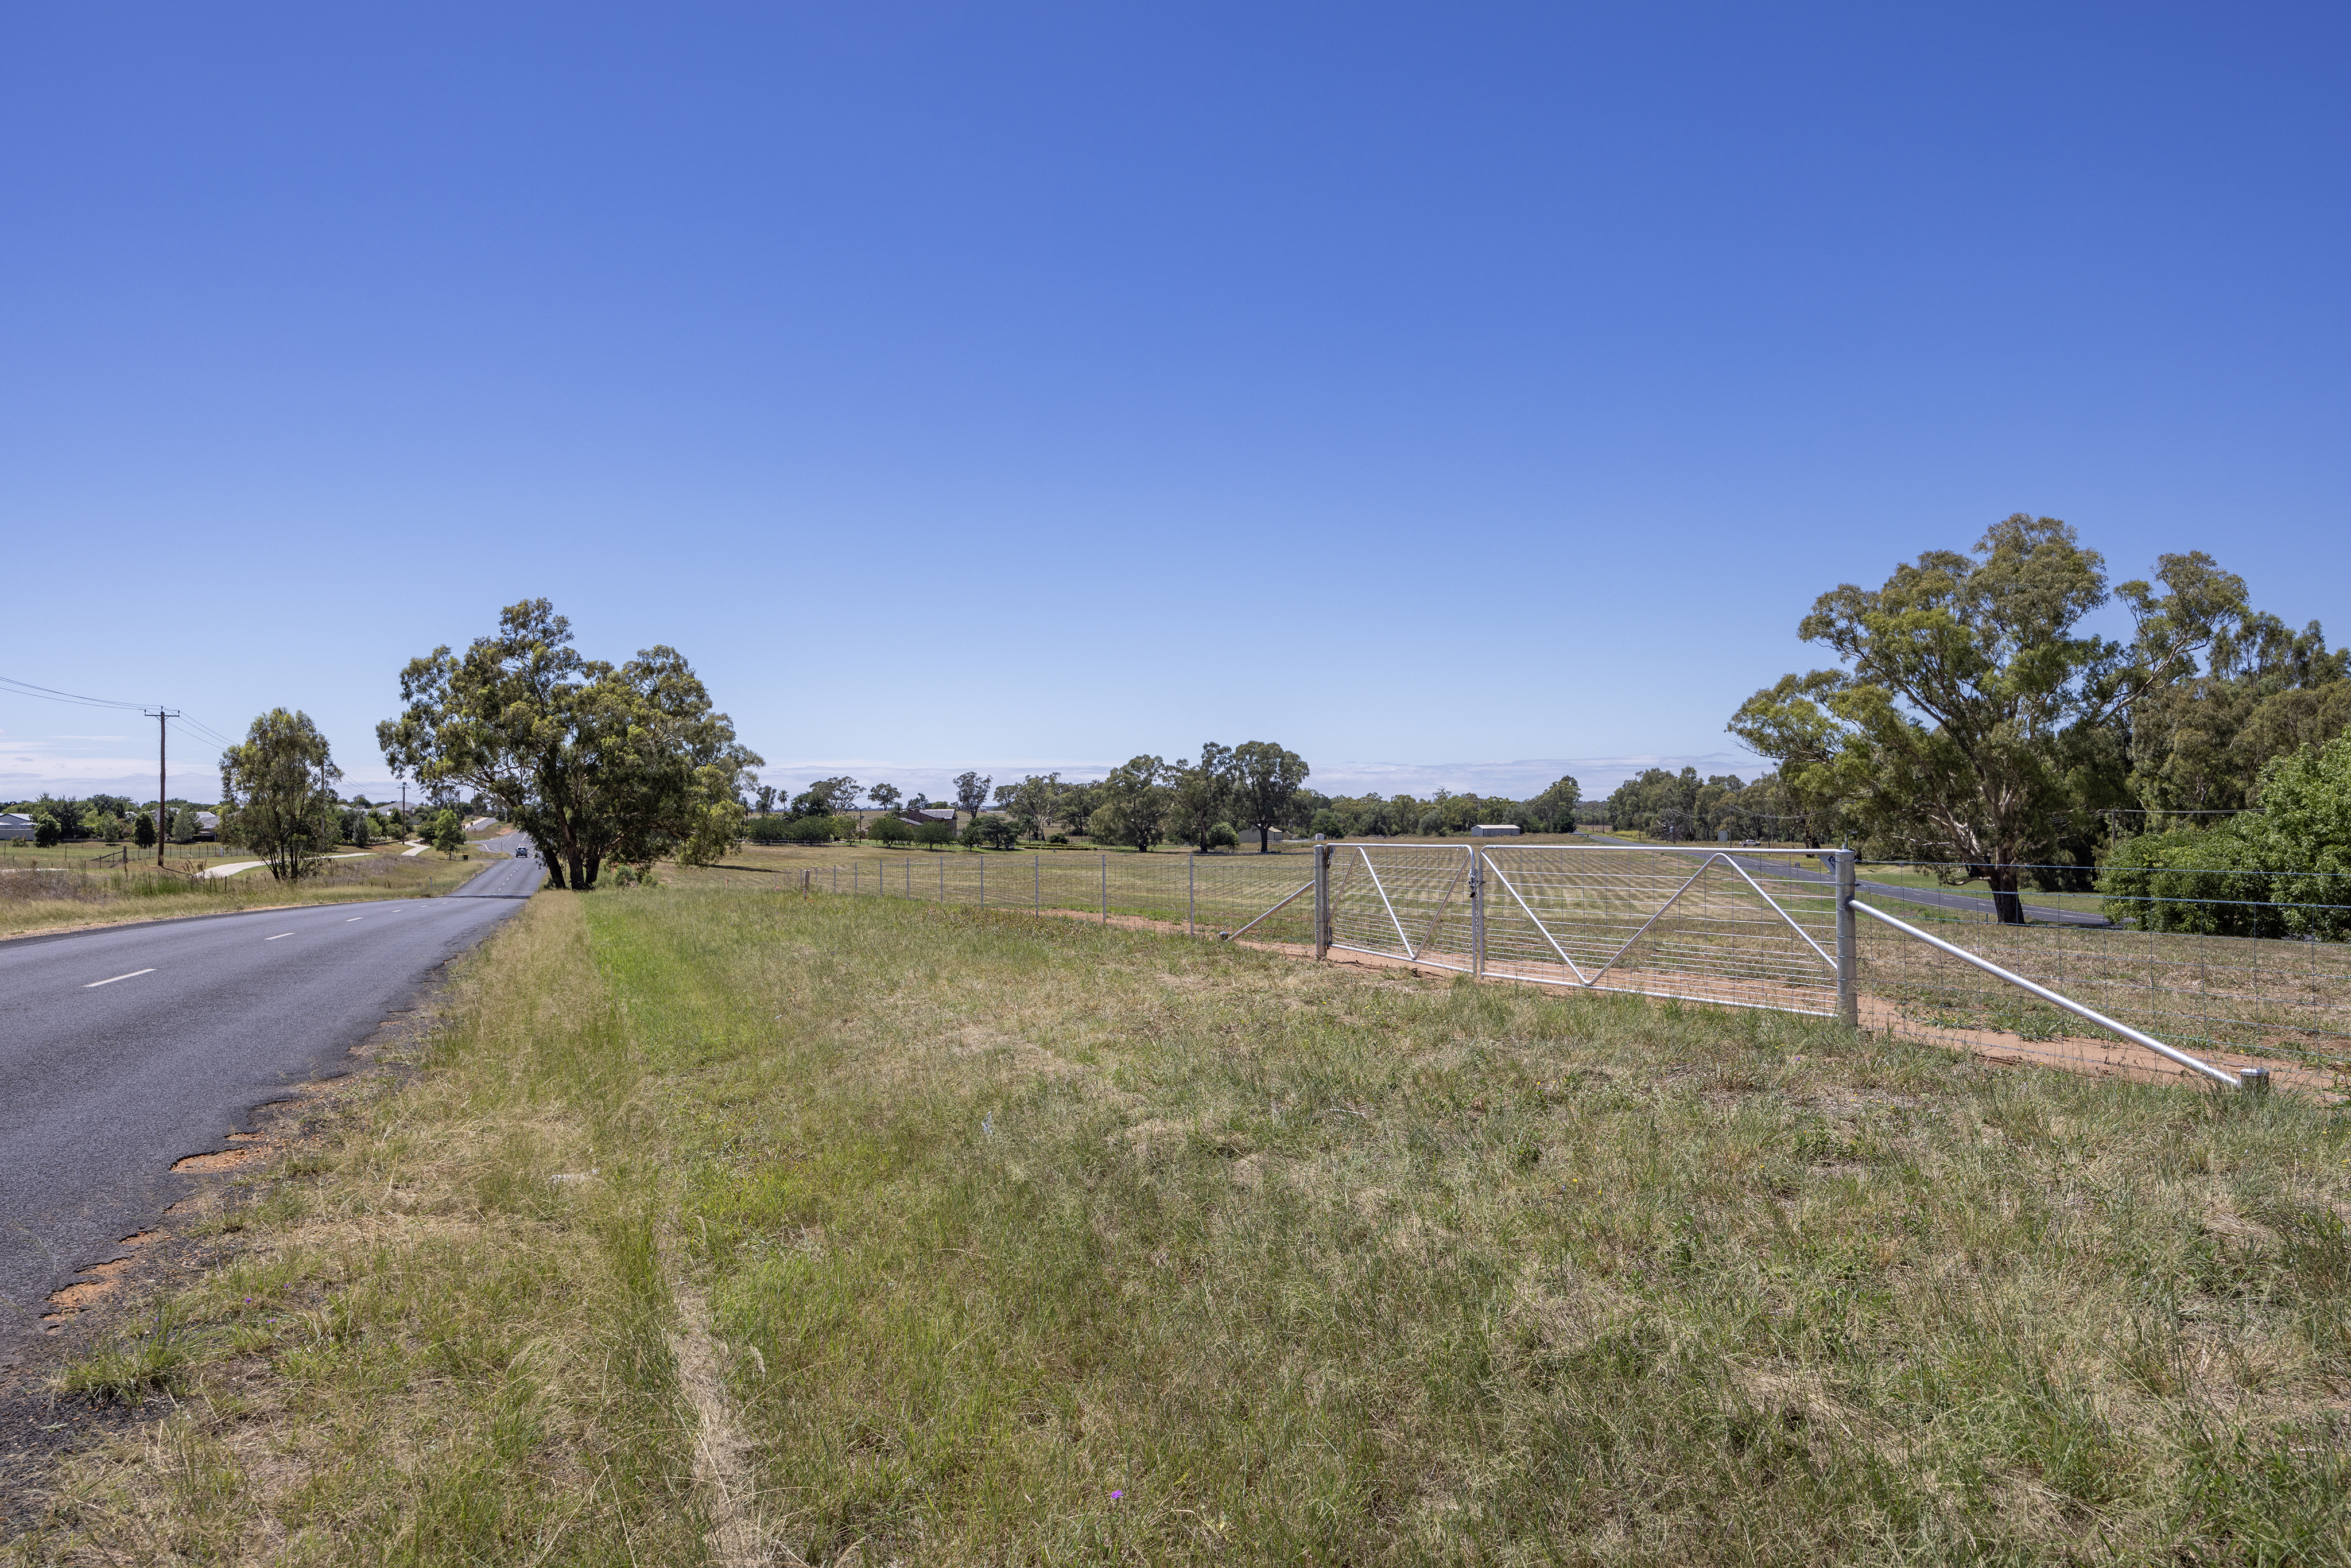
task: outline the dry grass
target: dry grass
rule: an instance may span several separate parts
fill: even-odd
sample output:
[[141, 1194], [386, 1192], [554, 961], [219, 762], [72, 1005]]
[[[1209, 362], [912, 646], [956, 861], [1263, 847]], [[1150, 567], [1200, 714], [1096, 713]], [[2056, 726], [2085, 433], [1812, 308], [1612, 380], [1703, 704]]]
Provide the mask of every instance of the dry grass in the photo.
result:
[[[1080, 921], [746, 891], [714, 873], [652, 889], [538, 900], [478, 972], [468, 1009], [414, 1084], [385, 1097], [254, 1215], [249, 1261], [176, 1303], [179, 1410], [137, 1447], [78, 1470], [44, 1552], [152, 1541], [211, 1561], [695, 1562], [710, 1552], [821, 1563], [2346, 1561], [2345, 1382], [2351, 1374], [2351, 1134], [2318, 1107], [1991, 1068], [1808, 1020], [1345, 970]], [[698, 1462], [687, 1451], [688, 1398], [726, 1440]]]
[[510, 924], [462, 982], [454, 1023], [433, 1039], [417, 1077], [358, 1101], [331, 1136], [287, 1156], [252, 1206], [229, 1207], [214, 1224], [247, 1239], [240, 1256], [196, 1287], [137, 1308], [118, 1335], [59, 1375], [62, 1397], [141, 1397], [165, 1414], [120, 1448], [67, 1465], [40, 1522], [0, 1556], [26, 1563], [674, 1563], [694, 1561], [698, 1532], [667, 1333], [672, 1303], [653, 1255], [658, 1174], [644, 1157], [599, 1158], [599, 1142], [625, 1143], [635, 1082], [619, 1010], [601, 998], [579, 903], [542, 899]]
[[452, 891], [484, 868], [479, 858], [450, 862], [434, 855], [403, 857], [395, 851], [388, 854], [329, 862], [317, 874], [294, 883], [277, 882], [262, 870], [225, 879], [200, 879], [147, 869], [96, 873], [60, 868], [5, 871], [0, 874], [0, 938], [49, 930], [304, 904], [423, 896]]

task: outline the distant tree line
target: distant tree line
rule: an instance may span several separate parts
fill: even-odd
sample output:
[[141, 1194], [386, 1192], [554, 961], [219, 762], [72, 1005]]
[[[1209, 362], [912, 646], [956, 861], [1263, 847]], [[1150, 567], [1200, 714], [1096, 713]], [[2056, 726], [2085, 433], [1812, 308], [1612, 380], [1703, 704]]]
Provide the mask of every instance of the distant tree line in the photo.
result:
[[[1011, 848], [1021, 842], [1065, 842], [1075, 837], [1148, 852], [1166, 843], [1203, 850], [1270, 849], [1273, 834], [1322, 833], [1331, 837], [1426, 837], [1465, 832], [1479, 823], [1510, 823], [1527, 831], [1573, 831], [1583, 803], [1577, 780], [1565, 777], [1527, 801], [1440, 789], [1426, 801], [1412, 795], [1332, 797], [1306, 787], [1311, 769], [1300, 755], [1273, 741], [1250, 741], [1232, 746], [1210, 741], [1192, 758], [1139, 755], [1098, 779], [1065, 779], [1056, 772], [999, 784], [971, 770], [956, 778], [954, 805], [971, 820], [958, 831], [943, 821], [902, 821], [897, 811], [915, 812], [929, 803], [919, 793], [908, 800], [888, 783], [865, 787], [848, 776], [818, 779], [795, 796], [764, 785], [746, 803], [759, 811], [747, 830], [755, 841], [788, 842], [857, 837], [939, 848], [959, 841], [971, 848]], [[881, 812], [868, 821], [851, 814], [862, 809]]]
[[[1820, 596], [1798, 633], [1836, 656], [1835, 667], [1790, 674], [1746, 700], [1728, 728], [1775, 766], [1759, 806], [1734, 820], [1778, 824], [1779, 831], [1739, 835], [1851, 843], [1874, 857], [1938, 864], [1988, 880], [2001, 920], [2022, 922], [2021, 884], [2088, 889], [2101, 863], [2189, 861], [2241, 852], [2292, 859], [2351, 854], [2351, 824], [2309, 810], [2288, 835], [2232, 821], [2239, 813], [2271, 810], [2281, 787], [2316, 800], [2351, 763], [2351, 751], [2328, 745], [2351, 726], [2351, 650], [2329, 651], [2316, 622], [2299, 632], [2249, 606], [2245, 583], [2201, 551], [2158, 556], [2152, 579], [2109, 585], [2103, 559], [2061, 520], [2017, 514], [1993, 526], [1970, 551], [1928, 550], [1872, 590], [1847, 583]], [[1671, 785], [1650, 779], [1625, 799], [1628, 816], [1656, 822], [1669, 810], [1699, 826], [1764, 785], [1679, 777]], [[2128, 636], [2108, 639], [2085, 628], [2088, 616], [2118, 601], [2132, 621]]]

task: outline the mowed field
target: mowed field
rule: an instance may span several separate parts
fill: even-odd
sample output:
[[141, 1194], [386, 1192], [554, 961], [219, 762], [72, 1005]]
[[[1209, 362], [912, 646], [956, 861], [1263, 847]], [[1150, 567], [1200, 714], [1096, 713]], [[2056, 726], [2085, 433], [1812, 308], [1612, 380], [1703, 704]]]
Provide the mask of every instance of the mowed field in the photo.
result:
[[2343, 1387], [2351, 1371], [2351, 1130], [2320, 1106], [1997, 1068], [1806, 1020], [1324, 966], [1113, 925], [884, 900], [778, 894], [771, 878], [675, 873], [659, 888], [540, 896], [467, 965], [413, 1073], [370, 1080], [222, 1184], [186, 1241], [223, 1250], [208, 1273], [132, 1301], [51, 1377], [60, 1402], [144, 1399], [141, 1423], [57, 1469], [3, 1552], [15, 1560], [510, 1563], [2312, 1562], [2351, 1555]]

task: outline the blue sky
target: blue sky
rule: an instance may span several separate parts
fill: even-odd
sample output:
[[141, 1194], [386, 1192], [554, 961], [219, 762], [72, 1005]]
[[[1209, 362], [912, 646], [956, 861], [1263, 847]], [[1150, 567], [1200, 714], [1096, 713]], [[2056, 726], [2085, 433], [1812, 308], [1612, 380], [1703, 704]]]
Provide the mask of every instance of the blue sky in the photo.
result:
[[[2347, 635], [2346, 14], [2337, 7], [1730, 7], [1105, 5], [0, 7], [0, 532], [9, 549], [0, 674], [108, 698], [173, 704], [223, 733], [282, 703], [317, 716], [358, 789], [385, 779], [371, 742], [407, 657], [488, 631], [505, 602], [549, 596], [595, 655], [678, 646], [783, 785], [837, 769], [933, 789], [965, 765], [999, 775], [1272, 737], [1305, 754], [1323, 788], [1521, 789], [1573, 770], [1594, 793], [1649, 758], [1751, 771], [1721, 725], [1749, 691], [1819, 660], [1792, 635], [1813, 595], [2024, 510], [2070, 519], [2126, 578], [2166, 550], [2210, 549], [2274, 612]], [[152, 724], [0, 695], [0, 796], [152, 774]]]

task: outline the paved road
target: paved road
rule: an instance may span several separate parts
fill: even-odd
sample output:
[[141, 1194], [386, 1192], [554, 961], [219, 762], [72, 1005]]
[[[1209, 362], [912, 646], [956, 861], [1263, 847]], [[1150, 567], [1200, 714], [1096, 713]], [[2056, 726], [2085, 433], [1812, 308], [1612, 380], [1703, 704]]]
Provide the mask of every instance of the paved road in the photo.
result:
[[[1927, 889], [1882, 883], [1862, 878], [1855, 883], [1858, 891], [1883, 898], [1988, 915], [1996, 912], [1991, 897], [1961, 894], [1939, 888]], [[1799, 865], [1791, 858], [1779, 855], [1740, 855], [1734, 845], [1703, 843], [1675, 847], [1675, 852], [1701, 855], [1722, 852], [1751, 873], [1764, 873], [1797, 881], [1834, 884], [1834, 874]], [[2112, 922], [2100, 913], [2026, 903], [2027, 919], [2041, 923], [2101, 927], [2110, 926]], [[1632, 842], [1586, 828], [1584, 834], [1601, 841], [1622, 843]]]
[[[128, 1254], [121, 1239], [149, 1227], [191, 1186], [169, 1169], [182, 1156], [222, 1149], [259, 1104], [284, 1097], [287, 1086], [349, 1071], [348, 1050], [414, 997], [439, 966], [479, 942], [538, 887], [544, 870], [535, 862], [500, 858], [455, 894], [434, 899], [321, 905], [179, 920], [0, 942], [0, 1354], [38, 1330], [46, 1298], [79, 1270]], [[511, 837], [495, 843], [508, 853], [525, 841]]]

